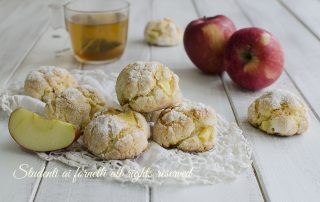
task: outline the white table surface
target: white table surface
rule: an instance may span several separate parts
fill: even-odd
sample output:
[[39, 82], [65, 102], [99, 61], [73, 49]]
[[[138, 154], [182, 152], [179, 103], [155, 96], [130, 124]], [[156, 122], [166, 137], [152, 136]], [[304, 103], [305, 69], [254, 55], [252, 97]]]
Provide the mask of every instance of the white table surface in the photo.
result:
[[[34, 154], [23, 150], [10, 138], [6, 121], [1, 121], [0, 146], [0, 202], [31, 201], [142, 201], [182, 201], [186, 202], [203, 201], [309, 201], [320, 201], [320, 92], [319, 88], [320, 60], [320, 0], [272, 0], [264, 1], [240, 0], [131, 0], [129, 35], [126, 51], [120, 60], [112, 64], [99, 66], [81, 65], [74, 60], [70, 49], [61, 53], [60, 51], [70, 48], [68, 34], [63, 30], [53, 30], [48, 22], [50, 12], [47, 7], [48, 2], [39, 0], [0, 0], [0, 84], [2, 88], [13, 82], [23, 81], [27, 73], [41, 65], [56, 65], [71, 69], [102, 69], [108, 72], [119, 72], [127, 63], [138, 60], [157, 60], [171, 67], [181, 77], [180, 85], [186, 97], [211, 105], [230, 122], [237, 122], [253, 146], [253, 164], [251, 169], [244, 173], [236, 181], [211, 185], [183, 186], [144, 186], [128, 183], [107, 182], [102, 179], [82, 179], [74, 184], [70, 178], [27, 178], [19, 180], [13, 178], [13, 171], [24, 163], [39, 171], [43, 166], [47, 170], [53, 170], [55, 167], [62, 171], [70, 168], [58, 162], [47, 162], [40, 159]], [[238, 28], [253, 26], [262, 27], [273, 33], [280, 40], [285, 52], [285, 71], [277, 82], [266, 90], [280, 88], [289, 90], [303, 97], [308, 105], [310, 114], [310, 128], [305, 134], [288, 138], [282, 138], [265, 135], [252, 127], [246, 121], [247, 106], [264, 91], [252, 93], [237, 87], [226, 74], [219, 76], [209, 76], [201, 74], [188, 59], [182, 45], [170, 48], [150, 47], [143, 40], [143, 32], [146, 22], [151, 19], [170, 17], [184, 28], [192, 20], [202, 16], [213, 16], [219, 14], [223, 14], [231, 18]]]

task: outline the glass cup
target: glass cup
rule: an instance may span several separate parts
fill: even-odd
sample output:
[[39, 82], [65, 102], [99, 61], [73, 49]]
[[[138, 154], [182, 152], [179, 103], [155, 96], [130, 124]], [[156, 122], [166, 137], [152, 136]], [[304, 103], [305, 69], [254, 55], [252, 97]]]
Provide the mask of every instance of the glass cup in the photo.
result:
[[[109, 63], [119, 59], [123, 53], [126, 45], [128, 28], [129, 4], [126, 0], [77, 0], [76, 1], [72, 1], [63, 5], [63, 18], [66, 29], [69, 33], [74, 55], [77, 60], [82, 63], [96, 64]], [[53, 12], [56, 19], [58, 14], [57, 12]], [[56, 24], [60, 20], [55, 20]], [[51, 5], [54, 11], [55, 7]], [[53, 26], [57, 28], [58, 26]]]

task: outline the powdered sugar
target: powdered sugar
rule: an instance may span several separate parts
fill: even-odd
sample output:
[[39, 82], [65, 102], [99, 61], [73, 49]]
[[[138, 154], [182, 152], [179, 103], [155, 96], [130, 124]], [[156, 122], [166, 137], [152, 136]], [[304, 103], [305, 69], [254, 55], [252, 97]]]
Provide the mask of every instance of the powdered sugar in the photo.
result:
[[173, 110], [169, 111], [171, 112], [165, 114], [162, 118], [162, 120], [166, 121], [167, 122], [173, 122], [179, 120], [184, 120], [186, 119], [186, 115], [183, 114], [183, 113]]
[[84, 99], [84, 98], [81, 92], [75, 88], [71, 88], [73, 87], [69, 88], [68, 88], [62, 91], [61, 96], [65, 99], [69, 101], [76, 102], [80, 99]]
[[129, 78], [131, 81], [136, 83], [139, 82], [139, 81], [145, 83], [143, 82], [151, 83], [154, 78], [154, 76], [153, 75], [157, 68], [158, 62], [150, 62], [138, 61], [131, 64], [132, 66], [132, 71], [129, 72]]
[[46, 77], [51, 77], [58, 76], [63, 78], [64, 76], [62, 75], [66, 75], [70, 73], [64, 69], [58, 67], [52, 66], [41, 66], [39, 69], [32, 71], [27, 75], [27, 79], [29, 79], [35, 81], [42, 82], [46, 82], [45, 78], [44, 80], [44, 75], [46, 75]]
[[27, 80], [30, 80], [39, 82], [40, 83], [45, 82], [47, 81], [43, 78], [43, 74], [38, 71], [34, 71], [30, 72], [27, 76]]
[[182, 110], [187, 111], [193, 108], [194, 109], [201, 111], [204, 110], [213, 110], [213, 109], [200, 102], [192, 102], [192, 101], [188, 99], [184, 99], [184, 100], [179, 106]]
[[304, 104], [303, 103], [303, 102], [299, 97], [292, 93], [288, 91], [280, 89], [276, 89], [278, 90], [271, 91], [264, 94], [261, 98], [261, 102], [270, 105], [274, 108], [280, 108], [281, 106], [281, 104], [285, 103], [292, 107], [298, 107]]
[[123, 121], [117, 118], [114, 117], [116, 116], [110, 116], [112, 117], [107, 117], [105, 118], [109, 119], [109, 123], [108, 123], [111, 130], [111, 132], [113, 135], [113, 137], [116, 137], [124, 128], [128, 127], [128, 124], [127, 124]]
[[39, 68], [38, 71], [39, 72], [40, 72], [47, 75], [51, 76], [56, 75], [60, 75], [69, 74], [68, 71], [62, 68], [61, 68], [54, 66], [43, 66]]
[[97, 134], [109, 136], [111, 135], [112, 137], [116, 138], [117, 135], [126, 127], [128, 127], [128, 124], [112, 115], [101, 115], [93, 119], [87, 127], [95, 127], [96, 131]]

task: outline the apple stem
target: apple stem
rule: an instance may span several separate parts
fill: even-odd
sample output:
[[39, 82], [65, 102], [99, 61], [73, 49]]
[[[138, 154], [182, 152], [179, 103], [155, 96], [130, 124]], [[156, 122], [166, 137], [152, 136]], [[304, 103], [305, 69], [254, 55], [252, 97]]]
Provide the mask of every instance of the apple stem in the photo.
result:
[[203, 16], [203, 19], [206, 20], [208, 18], [205, 16]]

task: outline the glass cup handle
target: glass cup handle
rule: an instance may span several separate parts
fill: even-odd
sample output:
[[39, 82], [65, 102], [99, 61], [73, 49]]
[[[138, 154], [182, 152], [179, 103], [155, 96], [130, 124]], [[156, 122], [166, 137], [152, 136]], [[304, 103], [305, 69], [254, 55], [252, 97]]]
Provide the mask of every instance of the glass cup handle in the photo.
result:
[[64, 5], [70, 2], [70, 0], [66, 0], [62, 1], [56, 1], [49, 4], [49, 6], [51, 13], [50, 19], [50, 23], [53, 29], [56, 29], [54, 30], [61, 28], [65, 29], [64, 12]]

